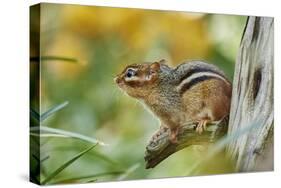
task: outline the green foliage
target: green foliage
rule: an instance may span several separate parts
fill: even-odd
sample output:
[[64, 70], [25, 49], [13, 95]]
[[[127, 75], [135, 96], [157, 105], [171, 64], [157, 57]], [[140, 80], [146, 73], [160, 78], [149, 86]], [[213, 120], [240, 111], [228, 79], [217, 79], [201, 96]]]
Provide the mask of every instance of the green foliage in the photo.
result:
[[[65, 162], [54, 171], [48, 175], [43, 181], [37, 179], [38, 174], [34, 174], [31, 170], [31, 180], [39, 184], [47, 184], [55, 179], [54, 178], [66, 168], [78, 159], [87, 153], [99, 144], [100, 145], [104, 145], [104, 143], [90, 137], [80, 134], [68, 131], [43, 126], [40, 124], [50, 116], [54, 114], [68, 105], [68, 101], [63, 103], [55, 106], [44, 112], [41, 116], [38, 112], [31, 108], [30, 112], [30, 116], [40, 123], [39, 126], [34, 126], [30, 128], [30, 133], [31, 139], [33, 136], [40, 137], [48, 137], [52, 138], [56, 137], [77, 139], [88, 142], [88, 143], [95, 144], [77, 154], [69, 160]], [[86, 179], [97, 177], [115, 174], [119, 174], [122, 172], [112, 172], [108, 173], [105, 173], [87, 176], [77, 177], [68, 180], [78, 180], [88, 178]], [[48, 156], [42, 159], [38, 158], [39, 151], [35, 152], [35, 154], [32, 154], [32, 158], [34, 158], [37, 164], [38, 168], [42, 168], [43, 162], [51, 158]], [[105, 156], [101, 154], [97, 153], [97, 155], [107, 161], [112, 163], [112, 161]], [[37, 144], [36, 148], [41, 146]], [[35, 150], [35, 148], [31, 148], [31, 150]], [[61, 181], [57, 181], [58, 184]], [[63, 181], [68, 181], [66, 180], [60, 180]]]
[[30, 116], [36, 120], [38, 122], [40, 122], [40, 117], [39, 113], [35, 111], [35, 110], [31, 108], [30, 111]]
[[140, 166], [139, 162], [138, 164], [135, 164], [127, 169], [124, 173], [117, 178], [117, 180], [120, 180], [118, 181], [123, 180], [124, 180], [133, 173], [140, 167]]
[[[123, 171], [115, 171], [111, 172], [100, 173], [89, 175], [76, 177], [70, 178], [60, 179], [55, 182], [51, 182], [54, 184], [58, 184], [70, 182], [79, 182], [84, 183], [89, 182], [95, 180], [93, 181], [97, 181], [97, 179], [94, 179], [93, 178], [101, 177], [106, 176], [118, 175], [124, 173]], [[92, 179], [94, 180], [88, 180], [91, 179]]]
[[88, 152], [96, 146], [98, 144], [94, 144], [96, 145], [91, 146], [83, 151], [79, 153], [71, 159], [66, 162], [59, 167], [52, 173], [45, 178], [41, 183], [42, 185], [43, 183], [43, 185], [48, 183], [49, 182], [62, 171], [78, 159]]
[[[34, 127], [30, 128], [30, 131], [40, 131], [40, 133], [39, 135], [33, 134], [34, 136], [47, 137], [54, 137], [71, 138], [79, 139], [83, 141], [85, 141], [94, 144], [106, 145], [102, 142], [97, 140], [90, 137], [86, 136], [73, 132], [63, 130], [59, 129], [51, 128], [43, 126], [36, 126], [38, 127]], [[44, 132], [48, 132], [48, 133], [44, 133]], [[47, 134], [49, 133], [53, 133], [51, 134]], [[45, 119], [43, 118], [42, 118], [40, 119]]]
[[54, 56], [42, 56], [40, 57], [31, 57], [30, 60], [32, 62], [48, 61], [60, 61], [73, 63], [77, 63], [78, 61], [77, 59], [73, 58], [64, 57]]
[[56, 112], [60, 110], [66, 106], [68, 105], [68, 101], [65, 102], [54, 107], [45, 112], [41, 115], [40, 114], [40, 119], [41, 123], [43, 121], [50, 116]]

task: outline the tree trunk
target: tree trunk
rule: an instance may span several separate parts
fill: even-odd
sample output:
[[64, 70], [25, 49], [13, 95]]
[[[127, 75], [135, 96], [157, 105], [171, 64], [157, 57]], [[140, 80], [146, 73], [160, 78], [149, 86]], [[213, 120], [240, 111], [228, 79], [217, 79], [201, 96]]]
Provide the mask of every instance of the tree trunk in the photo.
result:
[[236, 161], [236, 167], [238, 171], [273, 170], [273, 119], [274, 115], [273, 110], [273, 55], [274, 51], [273, 38], [273, 18], [257, 17], [249, 17], [241, 43], [239, 53], [237, 58], [233, 83], [232, 100], [229, 124], [228, 134], [231, 134], [240, 130], [248, 126], [252, 126], [252, 129], [238, 139], [234, 139], [229, 143], [227, 151], [230, 156]]

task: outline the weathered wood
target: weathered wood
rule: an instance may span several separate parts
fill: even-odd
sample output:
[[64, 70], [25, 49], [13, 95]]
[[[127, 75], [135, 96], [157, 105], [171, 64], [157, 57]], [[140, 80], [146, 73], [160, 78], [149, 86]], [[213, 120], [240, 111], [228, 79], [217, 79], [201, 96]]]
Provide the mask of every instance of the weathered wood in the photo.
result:
[[[236, 63], [233, 85], [231, 111], [229, 124], [225, 121], [220, 124], [209, 125], [207, 130], [201, 136], [193, 130], [195, 125], [191, 123], [181, 128], [177, 144], [170, 143], [169, 138], [169, 131], [160, 130], [160, 135], [156, 138], [152, 138], [147, 147], [145, 155], [146, 164], [146, 168], [152, 168], [172, 154], [188, 146], [198, 144], [206, 144], [213, 143], [221, 138], [226, 134], [234, 136], [235, 139], [224, 139], [231, 140], [227, 142], [227, 153], [236, 163], [237, 171], [246, 171], [269, 170], [273, 170], [273, 18], [249, 17], [245, 29]], [[239, 132], [240, 136], [236, 136]]]
[[[236, 161], [236, 165], [237, 171], [273, 170], [273, 141], [272, 137], [273, 133], [273, 64], [273, 55], [274, 51], [273, 40], [273, 18], [261, 17], [249, 17], [247, 24], [241, 43], [239, 53], [237, 58], [233, 83], [232, 100], [228, 134], [236, 132], [248, 126], [253, 125], [252, 129], [238, 139], [233, 140], [229, 143], [227, 151], [229, 155]], [[262, 167], [261, 167], [260, 163], [268, 164]]]
[[202, 134], [198, 134], [195, 130], [196, 124], [191, 122], [180, 128], [179, 133], [177, 137], [178, 141], [177, 143], [171, 143], [169, 139], [170, 132], [169, 130], [159, 129], [160, 133], [158, 137], [152, 138], [146, 148], [145, 158], [146, 164], [146, 169], [154, 167], [172, 154], [182, 149], [191, 145], [197, 145], [208, 144], [213, 143], [218, 140], [227, 133], [227, 117], [223, 121], [219, 122], [214, 122], [208, 125], [206, 130]]

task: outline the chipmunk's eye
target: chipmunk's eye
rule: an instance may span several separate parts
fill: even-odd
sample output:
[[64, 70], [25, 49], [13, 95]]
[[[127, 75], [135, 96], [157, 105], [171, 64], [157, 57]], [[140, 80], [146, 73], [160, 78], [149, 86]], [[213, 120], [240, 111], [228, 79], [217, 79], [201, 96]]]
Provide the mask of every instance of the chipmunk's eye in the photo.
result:
[[127, 78], [131, 78], [131, 77], [136, 75], [136, 71], [132, 69], [128, 69], [126, 75]]

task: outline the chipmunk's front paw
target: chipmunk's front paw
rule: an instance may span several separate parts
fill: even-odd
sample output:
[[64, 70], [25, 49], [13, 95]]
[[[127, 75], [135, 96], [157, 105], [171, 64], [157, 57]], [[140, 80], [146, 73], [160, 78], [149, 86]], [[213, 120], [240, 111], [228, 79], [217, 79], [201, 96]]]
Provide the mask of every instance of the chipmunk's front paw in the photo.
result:
[[173, 144], [177, 144], [178, 142], [177, 136], [172, 134], [171, 136], [170, 134], [169, 141]]
[[179, 128], [178, 127], [174, 129], [172, 129], [170, 130], [170, 134], [169, 139], [172, 144], [177, 144], [178, 142], [177, 135], [178, 137]]

